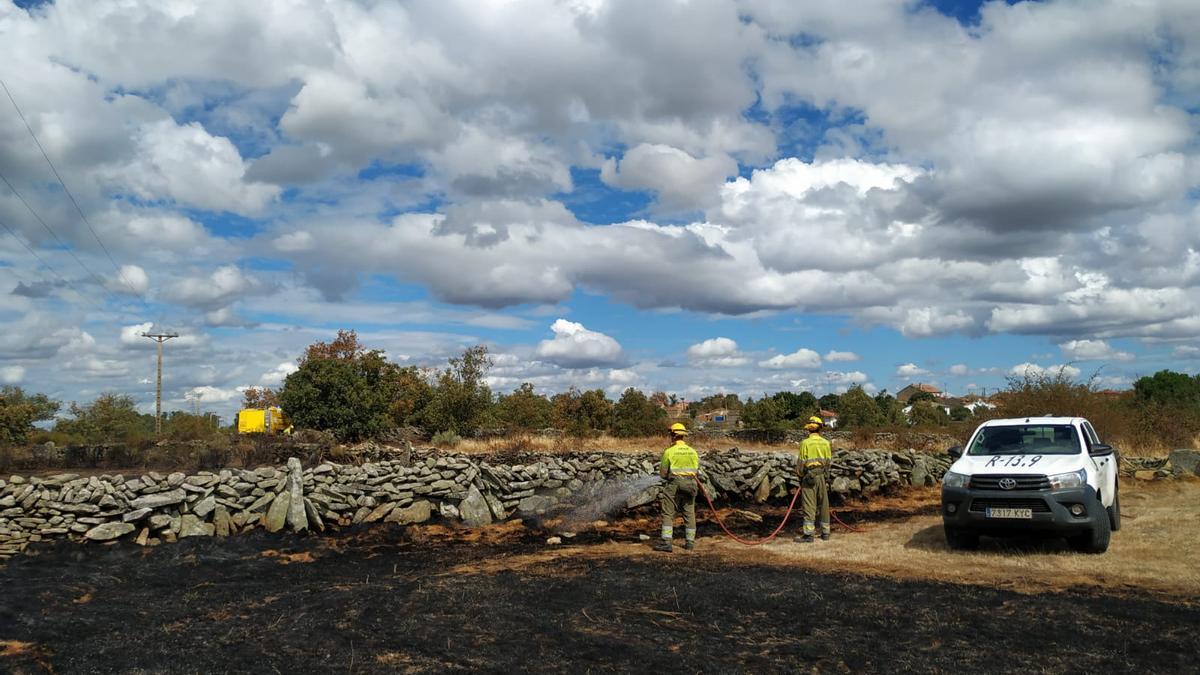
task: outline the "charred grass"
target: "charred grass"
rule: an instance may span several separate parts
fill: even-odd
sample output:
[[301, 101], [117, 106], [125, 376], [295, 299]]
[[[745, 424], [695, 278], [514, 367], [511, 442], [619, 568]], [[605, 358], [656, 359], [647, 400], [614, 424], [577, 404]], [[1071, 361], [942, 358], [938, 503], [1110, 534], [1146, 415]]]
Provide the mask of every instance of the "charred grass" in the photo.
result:
[[[1194, 669], [1194, 633], [1200, 613], [1183, 586], [1171, 597], [1071, 582], [1037, 589], [1003, 583], [1016, 575], [1089, 575], [1123, 558], [1163, 555], [1158, 537], [1183, 536], [1183, 526], [1162, 532], [1163, 522], [1189, 513], [1197, 491], [1187, 485], [1147, 490], [1146, 504], [1116, 537], [1109, 556], [1089, 557], [1061, 554], [1045, 543], [959, 555], [920, 541], [931, 506], [930, 490], [839, 509], [843, 518], [862, 533], [838, 532], [833, 541], [805, 547], [783, 540], [752, 551], [727, 544], [706, 514], [697, 553], [654, 554], [636, 535], [653, 531], [656, 520], [651, 510], [620, 521], [569, 525], [556, 521], [513, 521], [477, 531], [436, 524], [408, 528], [380, 527], [307, 538], [252, 534], [221, 540], [190, 540], [162, 547], [51, 545], [0, 570], [0, 672], [264, 672], [292, 670], [369, 672], [500, 671], [889, 672], [909, 670], [1007, 672], [1185, 672]], [[760, 536], [774, 528], [781, 511], [766, 508], [763, 523], [731, 519], [739, 535]], [[992, 569], [987, 576], [944, 575], [938, 569]], [[566, 536], [563, 546], [546, 546], [546, 536]], [[896, 556], [908, 551], [928, 556], [906, 562]], [[1139, 528], [1154, 534], [1137, 546]], [[1155, 574], [1179, 574], [1173, 566]]]

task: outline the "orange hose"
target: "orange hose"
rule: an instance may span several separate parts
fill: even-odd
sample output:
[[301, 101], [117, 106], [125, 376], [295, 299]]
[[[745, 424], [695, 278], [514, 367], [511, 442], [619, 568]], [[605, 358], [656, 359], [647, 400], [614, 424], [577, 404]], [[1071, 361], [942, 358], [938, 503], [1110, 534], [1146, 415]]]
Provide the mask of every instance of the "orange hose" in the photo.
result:
[[[783, 529], [791, 515], [797, 500], [801, 492], [801, 488], [797, 487], [787, 511], [779, 526], [767, 537], [758, 541], [750, 541], [742, 539], [729, 530], [722, 520], [718, 510], [697, 476], [697, 484], [716, 520], [721, 529], [733, 540], [745, 546], [758, 546], [769, 542], [776, 538]], [[847, 524], [838, 517], [836, 513], [831, 510], [831, 516], [841, 525], [852, 532], [859, 533], [859, 530]]]
[[731, 532], [726, 526], [721, 519], [719, 513], [703, 485], [697, 477], [697, 483], [701, 492], [704, 496], [720, 528], [731, 538], [742, 545], [749, 546], [755, 546], [767, 543], [777, 537], [786, 524], [792, 512], [801, 491], [798, 487], [790, 504], [788, 510], [779, 526], [766, 538], [755, 542], [744, 540]]

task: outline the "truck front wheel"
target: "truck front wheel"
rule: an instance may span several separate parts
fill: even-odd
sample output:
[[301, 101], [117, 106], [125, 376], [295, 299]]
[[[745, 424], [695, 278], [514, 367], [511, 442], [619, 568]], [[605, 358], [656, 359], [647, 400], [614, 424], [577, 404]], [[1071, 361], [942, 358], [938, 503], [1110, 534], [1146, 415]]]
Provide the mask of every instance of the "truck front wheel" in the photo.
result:
[[1114, 489], [1112, 506], [1108, 507], [1107, 510], [1110, 522], [1110, 529], [1115, 532], [1121, 529], [1121, 520], [1119, 496], [1119, 487], [1114, 481]]
[[1096, 518], [1094, 526], [1090, 531], [1068, 538], [1068, 542], [1073, 549], [1079, 552], [1093, 554], [1103, 553], [1108, 549], [1111, 536], [1111, 525], [1109, 515], [1105, 509], [1100, 518]]
[[947, 526], [943, 526], [947, 543], [950, 548], [954, 550], [974, 550], [978, 548], [979, 540], [979, 536], [976, 532], [967, 531]]

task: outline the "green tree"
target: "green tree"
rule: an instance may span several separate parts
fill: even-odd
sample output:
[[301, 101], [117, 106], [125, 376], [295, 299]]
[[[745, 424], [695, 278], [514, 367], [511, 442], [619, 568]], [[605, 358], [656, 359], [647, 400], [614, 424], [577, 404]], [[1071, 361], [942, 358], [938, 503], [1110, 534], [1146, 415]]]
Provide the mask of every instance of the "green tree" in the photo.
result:
[[795, 425], [796, 422], [804, 420], [818, 413], [817, 397], [806, 391], [798, 393], [787, 391], [782, 391], [774, 393], [771, 398], [779, 408], [783, 419]]
[[1133, 385], [1136, 400], [1142, 404], [1173, 405], [1200, 408], [1200, 376], [1192, 376], [1168, 370], [1161, 370], [1153, 375], [1139, 378]]
[[243, 398], [242, 409], [264, 409], [280, 405], [277, 392], [267, 387], [249, 387], [243, 391]]
[[757, 401], [750, 399], [746, 401], [741, 412], [741, 420], [747, 428], [771, 430], [779, 430], [788, 427], [784, 415], [784, 410], [774, 398], [765, 396]]
[[562, 429], [571, 435], [581, 437], [590, 436], [610, 428], [613, 405], [600, 388], [583, 392], [573, 387], [567, 391], [557, 394], [552, 398], [554, 426]]
[[911, 405], [921, 402], [936, 402], [936, 398], [932, 393], [925, 391], [918, 391], [909, 396], [907, 403]]
[[402, 387], [405, 382], [428, 386], [414, 369], [403, 369], [387, 360], [381, 350], [368, 350], [360, 343], [354, 331], [341, 330], [331, 343], [317, 342], [309, 346], [299, 360], [299, 369], [287, 377], [277, 399], [296, 427], [329, 431], [341, 440], [352, 441], [376, 436], [395, 425], [398, 419], [411, 411], [403, 402], [407, 391]]
[[883, 425], [884, 417], [876, 401], [867, 394], [861, 386], [855, 385], [840, 397], [840, 404], [838, 420], [839, 428], [856, 429], [877, 428]]
[[828, 410], [840, 413], [840, 397], [836, 394], [831, 393], [822, 396], [818, 400], [819, 409]]
[[449, 366], [438, 375], [432, 397], [420, 416], [426, 430], [432, 433], [451, 431], [466, 437], [489, 420], [493, 403], [491, 391], [484, 380], [493, 363], [485, 346], [478, 345], [467, 349], [460, 356], [449, 360]]
[[887, 390], [883, 390], [873, 398], [879, 410], [885, 425], [902, 425], [908, 423], [903, 411], [903, 405], [893, 396], [888, 393]]
[[350, 441], [373, 437], [394, 426], [390, 408], [393, 399], [390, 373], [396, 367], [385, 360], [381, 352], [369, 351], [347, 359], [323, 358], [307, 358], [297, 371], [288, 376], [279, 394], [283, 409], [296, 427], [328, 431], [340, 440]]
[[413, 366], [394, 368], [389, 375], [392, 398], [389, 410], [393, 423], [397, 425], [415, 424], [419, 422], [422, 413], [433, 398], [434, 389], [425, 373]]
[[743, 403], [737, 394], [728, 394], [720, 393], [701, 398], [700, 400], [689, 402], [687, 408], [689, 414], [693, 419], [699, 414], [716, 410], [728, 410], [736, 412], [740, 412], [743, 407]]
[[553, 405], [548, 398], [535, 392], [532, 383], [523, 383], [510, 394], [500, 396], [495, 407], [497, 419], [509, 429], [526, 431], [546, 428], [551, 425], [553, 409]]
[[909, 416], [910, 424], [917, 427], [940, 426], [945, 426], [950, 422], [950, 417], [942, 406], [926, 401], [919, 401], [910, 408]]
[[69, 405], [70, 419], [58, 419], [54, 428], [56, 432], [75, 437], [88, 443], [137, 442], [150, 436], [153, 432], [153, 416], [138, 413], [134, 400], [128, 395], [105, 393], [86, 406], [81, 406], [74, 402]]
[[665, 430], [666, 410], [648, 399], [644, 393], [634, 388], [627, 388], [612, 409], [612, 434], [619, 437], [633, 437], [659, 435]]
[[962, 405], [958, 405], [951, 408], [949, 415], [951, 420], [957, 422], [963, 422], [971, 419], [973, 413], [970, 409]]
[[60, 407], [59, 403], [50, 399], [44, 394], [27, 395], [19, 386], [4, 386], [0, 391], [0, 445], [20, 444], [26, 441], [29, 433], [35, 429], [35, 422], [52, 420]]

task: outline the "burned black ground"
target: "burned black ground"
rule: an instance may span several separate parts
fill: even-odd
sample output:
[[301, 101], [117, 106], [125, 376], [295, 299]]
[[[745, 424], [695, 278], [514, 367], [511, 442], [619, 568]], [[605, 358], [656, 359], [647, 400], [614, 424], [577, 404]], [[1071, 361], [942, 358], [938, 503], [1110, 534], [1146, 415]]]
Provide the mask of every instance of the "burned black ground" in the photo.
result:
[[545, 547], [546, 532], [512, 525], [493, 534], [446, 531], [440, 528], [382, 528], [309, 539], [255, 534], [220, 540], [190, 540], [160, 548], [52, 546], [0, 569], [0, 670], [15, 672], [363, 672], [428, 671], [564, 672], [601, 671], [783, 672], [790, 671], [1100, 671], [1183, 672], [1195, 669], [1194, 632], [1200, 624], [1200, 610], [1193, 606], [1082, 593], [1026, 595], [986, 588], [842, 574], [821, 574], [787, 566], [735, 565], [712, 554], [654, 554], [637, 544], [612, 545], [604, 532], [580, 533], [567, 549]]

